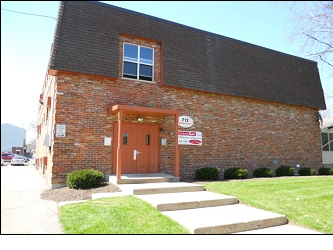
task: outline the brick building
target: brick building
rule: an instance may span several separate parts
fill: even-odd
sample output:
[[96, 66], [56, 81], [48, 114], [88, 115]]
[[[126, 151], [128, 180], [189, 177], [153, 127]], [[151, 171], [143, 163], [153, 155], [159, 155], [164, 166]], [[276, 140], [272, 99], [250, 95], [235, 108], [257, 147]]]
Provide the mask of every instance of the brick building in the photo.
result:
[[233, 39], [99, 2], [79, 1], [61, 1], [48, 68], [40, 97], [36, 163], [36, 167], [54, 188], [66, 186], [66, 174], [79, 169], [88, 168], [98, 169], [106, 175], [115, 174], [119, 180], [124, 173], [162, 173], [172, 174], [181, 179], [193, 179], [196, 168], [212, 166], [221, 168], [221, 179], [225, 169], [232, 167], [245, 167], [251, 176], [253, 170], [260, 167], [268, 167], [274, 170], [281, 165], [300, 165], [318, 169], [322, 166], [321, 135], [317, 116], [319, 111], [326, 109], [325, 101], [316, 62], [297, 57]]

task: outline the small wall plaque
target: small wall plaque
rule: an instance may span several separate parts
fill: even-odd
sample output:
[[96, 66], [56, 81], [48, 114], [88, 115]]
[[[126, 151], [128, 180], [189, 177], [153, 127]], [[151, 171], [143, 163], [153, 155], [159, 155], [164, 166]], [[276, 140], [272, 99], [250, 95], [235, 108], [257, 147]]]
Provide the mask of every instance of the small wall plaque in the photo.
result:
[[66, 137], [66, 125], [62, 124], [57, 124], [56, 127], [56, 137]]
[[109, 137], [105, 137], [104, 140], [104, 145], [107, 146], [111, 146], [111, 138]]

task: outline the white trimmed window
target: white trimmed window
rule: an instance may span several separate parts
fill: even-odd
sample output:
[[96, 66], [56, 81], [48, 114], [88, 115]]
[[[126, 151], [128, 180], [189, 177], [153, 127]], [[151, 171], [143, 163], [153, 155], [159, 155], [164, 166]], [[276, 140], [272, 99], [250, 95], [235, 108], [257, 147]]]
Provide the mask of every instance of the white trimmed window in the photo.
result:
[[123, 50], [123, 77], [141, 80], [149, 81], [153, 81], [153, 65], [154, 59], [153, 61], [154, 49], [146, 47], [132, 44], [124, 43]]
[[321, 133], [322, 141], [322, 150], [325, 151], [333, 151], [333, 133]]

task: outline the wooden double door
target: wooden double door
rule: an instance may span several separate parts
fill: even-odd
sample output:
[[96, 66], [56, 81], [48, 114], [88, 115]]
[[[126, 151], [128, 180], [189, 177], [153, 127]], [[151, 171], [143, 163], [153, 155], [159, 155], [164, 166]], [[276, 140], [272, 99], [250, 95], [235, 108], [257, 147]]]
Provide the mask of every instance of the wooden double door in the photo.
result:
[[[121, 156], [121, 173], [126, 174], [159, 173], [159, 126], [154, 124], [144, 124], [122, 123], [121, 145], [122, 149]], [[115, 123], [113, 127], [114, 127], [113, 136], [114, 140], [113, 155], [113, 166], [116, 166], [117, 160], [118, 134], [118, 123]], [[117, 173], [115, 167], [113, 169], [113, 173]]]

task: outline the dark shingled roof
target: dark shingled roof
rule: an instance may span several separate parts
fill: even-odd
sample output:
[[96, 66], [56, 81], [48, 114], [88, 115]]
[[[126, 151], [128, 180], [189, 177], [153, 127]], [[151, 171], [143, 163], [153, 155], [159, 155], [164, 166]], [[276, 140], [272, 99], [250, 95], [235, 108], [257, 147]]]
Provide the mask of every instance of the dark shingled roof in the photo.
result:
[[325, 110], [326, 106], [318, 69], [316, 62], [276, 51], [169, 21], [99, 2], [83, 1], [60, 1], [59, 11], [52, 52], [49, 64], [49, 69], [119, 78], [119, 34], [122, 33], [158, 41], [162, 43], [163, 65], [163, 85], [167, 86], [244, 97], [310, 107]]

